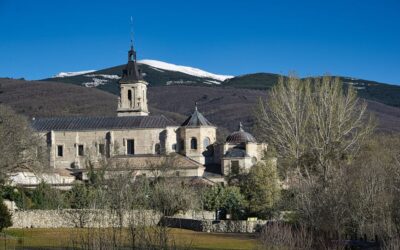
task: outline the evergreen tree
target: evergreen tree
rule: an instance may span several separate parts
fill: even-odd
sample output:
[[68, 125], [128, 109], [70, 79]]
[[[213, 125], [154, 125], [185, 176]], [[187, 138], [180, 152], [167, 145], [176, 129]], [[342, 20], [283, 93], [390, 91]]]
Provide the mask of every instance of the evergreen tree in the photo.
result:
[[8, 210], [7, 206], [4, 203], [2, 198], [0, 196], [0, 232], [5, 228], [12, 226], [11, 214], [10, 213]]
[[280, 198], [281, 190], [279, 181], [275, 162], [271, 159], [267, 159], [258, 163], [258, 164], [251, 168], [250, 172], [248, 174], [241, 183], [241, 190], [245, 197], [248, 203], [247, 209], [250, 215], [253, 215], [258, 217], [265, 218], [270, 217], [276, 205]]
[[55, 209], [62, 208], [66, 206], [64, 197], [62, 191], [59, 190], [51, 187], [50, 185], [45, 183], [46, 182], [41, 182], [32, 193], [32, 196], [33, 208], [38, 209]]

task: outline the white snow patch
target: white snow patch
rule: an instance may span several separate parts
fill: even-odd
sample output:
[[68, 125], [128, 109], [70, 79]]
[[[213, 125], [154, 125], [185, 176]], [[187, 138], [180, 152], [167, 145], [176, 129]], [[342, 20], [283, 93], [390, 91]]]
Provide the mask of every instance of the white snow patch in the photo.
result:
[[165, 72], [165, 71], [154, 67], [150, 67], [153, 69], [160, 72]]
[[208, 84], [219, 84], [217, 85], [221, 84], [221, 82], [213, 80], [206, 80], [205, 83]]
[[91, 74], [89, 75], [85, 75], [85, 77], [100, 77], [108, 79], [120, 79], [121, 77], [117, 75], [113, 75], [99, 74]]
[[178, 80], [176, 81], [168, 81], [167, 80], [166, 85], [170, 85], [185, 84], [193, 84], [197, 82], [191, 81]]
[[235, 76], [225, 75], [219, 75], [204, 71], [200, 69], [184, 66], [172, 64], [160, 61], [155, 60], [143, 59], [145, 60], [140, 60], [137, 62], [148, 65], [155, 68], [179, 72], [195, 76], [205, 78], [211, 78], [216, 80], [223, 81], [230, 78], [232, 78]]
[[87, 70], [85, 71], [69, 72], [61, 72], [54, 76], [53, 77], [63, 78], [64, 77], [69, 77], [74, 76], [81, 75], [94, 72], [97, 70]]
[[86, 87], [91, 88], [96, 87], [100, 85], [104, 85], [108, 83], [109, 81], [105, 79], [94, 78], [92, 80], [94, 81], [90, 82], [85, 82], [81, 84], [85, 86]]

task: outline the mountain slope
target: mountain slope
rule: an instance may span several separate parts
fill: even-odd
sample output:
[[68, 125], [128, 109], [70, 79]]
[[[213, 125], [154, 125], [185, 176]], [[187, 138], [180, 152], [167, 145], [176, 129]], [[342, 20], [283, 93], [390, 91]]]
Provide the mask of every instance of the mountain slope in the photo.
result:
[[[280, 75], [269, 73], [260, 73], [250, 74], [234, 77], [209, 73], [199, 69], [171, 64], [153, 60], [144, 60], [139, 63], [139, 67], [143, 75], [144, 79], [148, 82], [150, 87], [172, 85], [208, 86], [219, 87], [227, 87], [251, 89], [268, 90], [276, 84]], [[90, 87], [94, 87], [115, 94], [119, 93], [118, 81], [125, 65], [118, 66], [109, 68], [87, 73], [88, 72], [68, 72], [53, 78], [44, 79], [44, 81], [63, 82]], [[400, 107], [400, 86], [393, 85], [372, 81], [347, 77], [340, 77], [345, 84], [351, 85], [357, 89], [359, 96], [366, 99], [383, 103], [391, 106]]]
[[[251, 129], [253, 122], [253, 109], [259, 97], [266, 98], [266, 91], [262, 90], [221, 87], [193, 86], [157, 86], [148, 89], [149, 104], [151, 114], [163, 114], [180, 124], [193, 111], [194, 102], [198, 102], [200, 111], [213, 123], [220, 128], [219, 137], [223, 139], [229, 131], [236, 130], [239, 122], [243, 122], [247, 130]], [[0, 78], [0, 102], [10, 106], [20, 113], [33, 117], [86, 116], [116, 116], [117, 96], [97, 89], [54, 82], [32, 81], [26, 81]], [[384, 131], [395, 131], [400, 132], [400, 108], [391, 107], [377, 102], [369, 101], [368, 108], [379, 120], [379, 130]]]
[[[176, 65], [153, 60], [144, 60], [137, 64], [142, 73], [145, 80], [152, 86], [177, 85], [212, 85], [221, 84], [223, 80], [230, 78], [231, 76], [213, 74], [202, 70], [190, 67]], [[45, 79], [42, 81], [62, 82], [89, 87], [93, 87], [110, 92], [114, 94], [118, 94], [119, 88], [118, 83], [125, 65], [121, 65], [92, 72], [87, 72], [83, 71], [79, 72], [63, 72], [53, 77]]]
[[[348, 77], [338, 76], [344, 84], [352, 85], [357, 91], [360, 97], [370, 100], [380, 102], [392, 106], [396, 107], [400, 107], [400, 86], [387, 84], [369, 80], [359, 79]], [[273, 87], [276, 82], [277, 82], [280, 75], [267, 73], [257, 73], [255, 74], [251, 74], [240, 76], [225, 80], [222, 84], [224, 86], [230, 86], [238, 88], [267, 89], [267, 90]]]
[[147, 60], [140, 60], [139, 62], [140, 64], [144, 64], [154, 68], [159, 69], [158, 71], [163, 70], [174, 71], [184, 73], [190, 75], [199, 77], [204, 78], [211, 78], [216, 80], [218, 80], [214, 82], [221, 82], [227, 79], [233, 78], [233, 76], [225, 75], [219, 75], [207, 72], [203, 70], [195, 68], [185, 66], [177, 65], [159, 61], [146, 59]]

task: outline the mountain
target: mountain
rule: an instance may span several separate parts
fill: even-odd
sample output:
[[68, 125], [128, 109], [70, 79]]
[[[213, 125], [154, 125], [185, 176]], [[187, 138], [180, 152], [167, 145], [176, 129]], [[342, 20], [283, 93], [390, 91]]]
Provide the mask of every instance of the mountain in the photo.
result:
[[[400, 86], [394, 85], [373, 81], [342, 76], [338, 76], [344, 84], [351, 85], [356, 89], [359, 96], [366, 99], [378, 102], [384, 103], [384, 104], [396, 107], [400, 107]], [[267, 73], [258, 73], [254, 74], [251, 74], [240, 76], [225, 80], [222, 84], [224, 86], [228, 86], [238, 88], [269, 89], [277, 82], [280, 75]]]
[[[219, 127], [219, 139], [223, 140], [229, 131], [236, 130], [239, 122], [243, 122], [246, 130], [251, 130], [253, 123], [254, 108], [258, 98], [267, 98], [266, 90], [249, 89], [226, 87], [194, 86], [184, 85], [185, 86], [170, 85], [168, 86], [154, 86], [148, 89], [149, 106], [151, 114], [163, 114], [180, 124], [193, 111], [194, 102], [198, 102], [199, 109], [211, 122]], [[10, 106], [18, 112], [29, 117], [91, 116], [116, 116], [117, 96], [94, 88], [90, 88], [57, 82], [39, 81], [29, 81], [0, 78], [0, 103]], [[378, 102], [368, 101], [368, 110], [376, 116], [379, 121], [379, 130], [400, 132], [400, 108], [392, 107]]]
[[69, 77], [74, 76], [81, 75], [94, 72], [97, 70], [87, 70], [85, 71], [69, 72], [61, 72], [54, 76], [54, 77], [58, 78]]
[[[154, 60], [140, 60], [138, 64], [145, 80], [152, 86], [179, 85], [220, 85], [225, 80], [233, 77], [234, 76], [220, 75], [210, 73], [200, 69], [172, 64]], [[124, 65], [117, 66], [100, 70], [87, 72], [88, 71], [72, 72], [62, 72], [50, 78], [43, 79], [43, 81], [61, 82], [68, 83], [90, 87], [94, 87], [115, 94], [119, 93], [118, 81], [121, 76]]]
[[140, 60], [139, 63], [141, 64], [145, 64], [152, 67], [156, 69], [160, 70], [165, 70], [179, 72], [198, 77], [205, 78], [211, 78], [217, 80], [210, 83], [214, 83], [218, 84], [223, 81], [227, 79], [233, 78], [233, 76], [227, 75], [219, 75], [207, 72], [203, 70], [196, 68], [178, 65], [173, 64], [159, 61], [155, 60], [151, 60], [147, 59], [148, 60]]
[[[228, 87], [263, 90], [267, 90], [276, 84], [280, 75], [271, 73], [259, 73], [236, 76], [219, 75], [207, 72], [200, 69], [172, 64], [154, 60], [140, 60], [139, 66], [144, 78], [150, 84], [149, 87], [172, 85], [201, 86]], [[53, 77], [42, 80], [48, 81], [69, 83], [89, 87], [93, 87], [115, 94], [119, 93], [118, 81], [125, 65], [121, 65], [96, 71], [66, 72], [62, 72]], [[395, 107], [400, 107], [400, 86], [392, 85], [373, 81], [342, 76], [338, 76], [345, 84], [352, 85], [358, 92], [360, 97]]]

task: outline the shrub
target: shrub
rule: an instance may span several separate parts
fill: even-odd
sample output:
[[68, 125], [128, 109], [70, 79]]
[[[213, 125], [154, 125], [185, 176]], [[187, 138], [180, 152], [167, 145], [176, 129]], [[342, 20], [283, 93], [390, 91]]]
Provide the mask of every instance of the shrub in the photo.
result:
[[11, 186], [3, 186], [1, 192], [1, 196], [3, 199], [7, 199], [15, 202], [17, 207], [20, 209], [28, 209], [32, 208], [32, 202], [30, 198], [32, 191], [27, 189], [13, 187]]
[[62, 208], [66, 207], [65, 199], [63, 194], [60, 190], [53, 188], [49, 185], [43, 182], [41, 182], [32, 193], [32, 196], [33, 208], [38, 209], [55, 209]]
[[0, 232], [5, 228], [12, 226], [11, 216], [10, 212], [9, 212], [7, 207], [4, 203], [2, 198], [0, 196]]
[[218, 185], [207, 188], [204, 192], [202, 199], [204, 209], [211, 211], [221, 209], [226, 211], [226, 212], [231, 214], [233, 219], [236, 219], [240, 217], [242, 213], [242, 209], [245, 207], [246, 203], [244, 196], [240, 192], [240, 188], [233, 186], [224, 187], [220, 185]]

